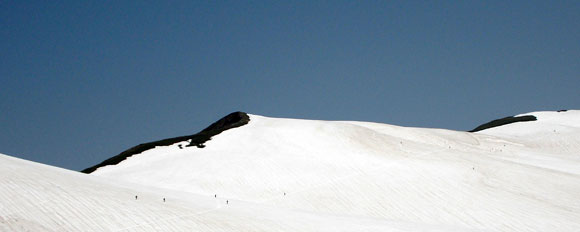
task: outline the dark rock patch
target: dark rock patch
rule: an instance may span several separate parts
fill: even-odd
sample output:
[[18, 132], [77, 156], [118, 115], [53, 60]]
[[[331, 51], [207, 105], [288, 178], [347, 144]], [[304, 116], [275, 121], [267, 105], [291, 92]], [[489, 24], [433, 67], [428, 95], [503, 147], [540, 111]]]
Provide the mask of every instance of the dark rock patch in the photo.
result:
[[191, 140], [187, 147], [194, 146], [201, 148], [205, 147], [204, 143], [211, 139], [214, 136], [226, 130], [242, 126], [246, 124], [250, 121], [249, 116], [243, 112], [234, 112], [224, 117], [198, 133], [193, 135], [183, 136], [165, 139], [157, 141], [141, 144], [133, 147], [94, 166], [85, 169], [80, 172], [85, 173], [90, 173], [101, 167], [109, 165], [115, 165], [126, 159], [126, 158], [153, 148], [157, 146], [169, 146], [169, 145], [184, 141]]
[[537, 119], [535, 116], [531, 115], [527, 115], [523, 116], [519, 116], [517, 117], [511, 116], [495, 120], [489, 122], [481, 125], [472, 130], [468, 131], [469, 132], [475, 132], [491, 128], [505, 125], [518, 122], [536, 121]]
[[563, 110], [559, 110], [556, 112], [564, 112], [569, 111], [564, 109]]
[[209, 140], [214, 136], [226, 130], [244, 125], [248, 123], [250, 119], [246, 113], [240, 112], [235, 112], [230, 114], [219, 120], [200, 132], [190, 137], [191, 141], [188, 146], [196, 146], [199, 148], [205, 147], [204, 143]]

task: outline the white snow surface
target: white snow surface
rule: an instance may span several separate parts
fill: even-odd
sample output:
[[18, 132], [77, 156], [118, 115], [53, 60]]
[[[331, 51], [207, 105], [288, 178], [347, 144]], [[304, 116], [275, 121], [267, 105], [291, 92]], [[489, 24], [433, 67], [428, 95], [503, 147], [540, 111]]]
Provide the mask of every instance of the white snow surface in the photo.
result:
[[537, 116], [537, 121], [514, 123], [473, 133], [439, 129], [411, 128], [377, 123], [346, 121], [323, 121], [273, 118], [251, 115], [247, 125], [225, 131], [205, 143], [205, 148], [190, 147], [178, 148], [184, 142], [152, 149], [130, 157], [116, 165], [102, 167], [88, 175], [0, 155], [0, 231], [580, 231], [580, 111], [572, 110], [564, 112], [535, 112], [527, 114]]

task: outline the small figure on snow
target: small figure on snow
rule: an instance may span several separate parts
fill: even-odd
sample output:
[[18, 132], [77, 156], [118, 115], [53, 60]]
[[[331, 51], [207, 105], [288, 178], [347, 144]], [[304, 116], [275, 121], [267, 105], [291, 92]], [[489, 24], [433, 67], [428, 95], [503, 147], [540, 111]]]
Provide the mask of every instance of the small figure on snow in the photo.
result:
[[167, 201], [165, 200], [167, 199], [163, 198], [163, 202]]
[[229, 202], [230, 201], [226, 200], [226, 204], [229, 204]]
[[135, 194], [135, 200], [139, 199], [138, 198], [137, 194], [136, 196]]

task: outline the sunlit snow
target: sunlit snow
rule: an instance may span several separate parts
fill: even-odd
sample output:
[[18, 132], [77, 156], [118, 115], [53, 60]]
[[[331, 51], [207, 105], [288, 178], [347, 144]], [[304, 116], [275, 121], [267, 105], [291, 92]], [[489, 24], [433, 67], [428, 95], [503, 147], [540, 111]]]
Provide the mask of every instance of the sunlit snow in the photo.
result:
[[188, 142], [152, 149], [130, 157], [117, 165], [105, 166], [88, 175], [0, 155], [0, 231], [292, 231], [580, 231], [580, 111], [561, 112], [535, 112], [523, 115], [535, 115], [538, 121], [514, 123], [473, 133], [439, 129], [413, 128], [368, 122], [283, 119], [251, 115], [249, 124], [225, 131], [205, 143], [205, 148], [179, 146]]

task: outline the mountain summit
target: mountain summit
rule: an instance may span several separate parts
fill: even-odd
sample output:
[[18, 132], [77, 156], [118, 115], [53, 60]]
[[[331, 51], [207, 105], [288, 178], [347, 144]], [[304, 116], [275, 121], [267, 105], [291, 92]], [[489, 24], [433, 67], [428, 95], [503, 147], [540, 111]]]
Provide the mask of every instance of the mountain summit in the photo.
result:
[[467, 132], [438, 129], [412, 128], [376, 123], [348, 121], [325, 121], [273, 118], [241, 113], [228, 116], [199, 133], [211, 135], [211, 140], [182, 139], [174, 143], [147, 149], [114, 165], [101, 166], [92, 172], [93, 176], [121, 180], [131, 183], [193, 194], [227, 198], [229, 202], [244, 202], [269, 207], [303, 211], [315, 214], [330, 214], [350, 217], [379, 218], [442, 225], [467, 225], [471, 228], [486, 228], [494, 231], [511, 230], [519, 231], [528, 228], [543, 228], [548, 224], [559, 225], [563, 228], [580, 228], [580, 214], [571, 212], [580, 212], [580, 162], [577, 157], [580, 147], [580, 111], [534, 112], [508, 118], [476, 132]]
[[273, 118], [236, 112], [227, 116], [194, 135], [179, 137], [138, 145], [86, 171], [89, 175], [0, 155], [0, 227], [0, 231], [304, 231], [562, 231], [580, 231], [580, 111], [571, 110], [563, 112], [535, 112], [513, 116], [517, 118], [533, 116], [536, 120], [499, 123], [476, 132], [404, 127], [371, 122], [306, 120]]

